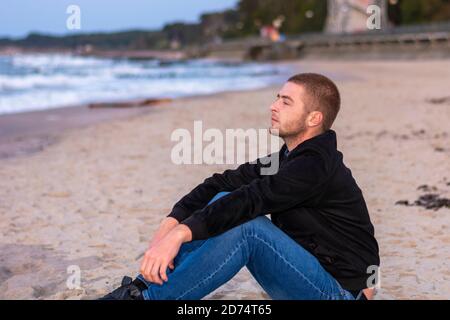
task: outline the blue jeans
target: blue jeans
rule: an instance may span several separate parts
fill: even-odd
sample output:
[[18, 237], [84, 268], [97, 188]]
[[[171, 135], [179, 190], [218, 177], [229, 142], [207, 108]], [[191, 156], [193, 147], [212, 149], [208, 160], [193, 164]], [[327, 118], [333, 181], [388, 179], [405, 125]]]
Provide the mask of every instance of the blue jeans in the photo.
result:
[[[325, 299], [338, 300], [336, 299], [354, 300], [353, 295], [341, 287], [337, 281], [324, 269], [316, 258], [275, 225], [265, 216], [260, 216], [256, 218], [209, 239], [192, 241], [183, 244], [174, 260], [175, 270], [167, 269], [168, 281], [160, 285], [146, 281], [142, 275], [137, 276], [149, 286], [142, 292], [145, 300], [199, 300], [230, 280], [245, 266], [256, 280], [272, 299], [304, 299], [308, 300]], [[229, 193], [221, 191], [208, 204]]]

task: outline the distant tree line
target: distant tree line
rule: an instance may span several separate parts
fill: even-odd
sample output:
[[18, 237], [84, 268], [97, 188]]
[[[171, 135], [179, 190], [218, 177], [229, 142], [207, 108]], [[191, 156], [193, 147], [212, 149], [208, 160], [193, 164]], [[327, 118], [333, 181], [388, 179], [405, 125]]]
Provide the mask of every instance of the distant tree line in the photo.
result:
[[392, 22], [397, 25], [419, 24], [428, 23], [448, 21], [450, 20], [450, 0], [387, 0], [390, 5], [388, 8], [389, 12], [389, 17]]
[[[278, 20], [280, 32], [287, 35], [308, 32], [320, 32], [324, 27], [327, 14], [327, 0], [240, 0], [235, 8], [201, 15], [199, 23], [183, 23], [179, 22], [167, 24], [160, 30], [132, 30], [121, 32], [107, 33], [78, 34], [63, 36], [53, 36], [33, 33], [20, 40], [0, 39], [0, 46], [11, 45], [42, 48], [56, 47], [69, 48], [73, 49], [85, 46], [90, 46], [101, 49], [174, 49], [215, 41], [220, 41], [254, 35], [258, 35], [260, 27], [271, 24]], [[429, 23], [450, 20], [450, 0], [388, 0], [388, 15], [392, 24], [397, 25]]]

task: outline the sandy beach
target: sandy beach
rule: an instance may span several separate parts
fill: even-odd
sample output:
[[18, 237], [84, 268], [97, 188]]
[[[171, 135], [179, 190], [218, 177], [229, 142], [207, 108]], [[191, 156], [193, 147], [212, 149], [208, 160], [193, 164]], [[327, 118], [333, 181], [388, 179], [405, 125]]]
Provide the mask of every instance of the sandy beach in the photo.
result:
[[[137, 110], [65, 110], [0, 117], [0, 152], [0, 242], [0, 299], [93, 299], [116, 287], [123, 275], [136, 275], [142, 254], [162, 218], [166, 216], [176, 201], [211, 174], [237, 165], [176, 165], [171, 162], [171, 133], [179, 127], [193, 131], [193, 121], [202, 120], [204, 128], [266, 128], [270, 123], [269, 107], [279, 87], [275, 86], [259, 90], [223, 93], [206, 96], [177, 99], [172, 102]], [[414, 201], [429, 189], [443, 197], [450, 197], [450, 98], [450, 60], [398, 61], [346, 62], [307, 61], [295, 63], [292, 73], [313, 71], [326, 74], [336, 80], [342, 94], [342, 107], [334, 126], [344, 159], [364, 193], [380, 247], [381, 261], [381, 284], [375, 299], [450, 299], [450, 209], [445, 207], [438, 210], [394, 204], [401, 200]], [[232, 280], [206, 297], [206, 299], [269, 299], [244, 267]], [[69, 275], [67, 268], [74, 265], [79, 266], [81, 273], [81, 288], [69, 289], [66, 284]], [[96, 112], [110, 113], [103, 116], [92, 116]], [[69, 119], [82, 118], [68, 126]]]

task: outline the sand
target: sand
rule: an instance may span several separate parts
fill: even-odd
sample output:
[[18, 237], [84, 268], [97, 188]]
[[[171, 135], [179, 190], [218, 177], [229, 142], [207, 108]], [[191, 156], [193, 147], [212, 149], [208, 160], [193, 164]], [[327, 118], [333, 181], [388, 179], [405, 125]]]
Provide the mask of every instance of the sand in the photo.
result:
[[[36, 142], [39, 147], [16, 153], [12, 152], [17, 144], [10, 145], [9, 154], [0, 160], [0, 299], [93, 299], [105, 293], [117, 285], [123, 275], [136, 275], [141, 253], [145, 250], [151, 235], [178, 199], [211, 174], [237, 165], [175, 165], [170, 160], [170, 152], [175, 143], [170, 140], [171, 132], [179, 127], [193, 131], [193, 121], [202, 119], [204, 128], [265, 128], [269, 123], [268, 107], [275, 96], [278, 86], [253, 91], [224, 93], [202, 97], [183, 98], [168, 104], [151, 107], [144, 113], [92, 123], [87, 126], [72, 126], [67, 130], [44, 131], [40, 134], [51, 138], [48, 143]], [[381, 262], [381, 284], [375, 299], [450, 299], [450, 209], [431, 210], [416, 206], [394, 205], [399, 200], [413, 201], [425, 192], [417, 189], [421, 184], [433, 185], [442, 196], [450, 196], [450, 105], [448, 101], [433, 104], [427, 100], [449, 96], [450, 61], [431, 61], [330, 62], [320, 61], [298, 62], [291, 72], [310, 71], [323, 72], [336, 78], [343, 98], [342, 109], [334, 125], [338, 138], [338, 147], [344, 154], [344, 159], [364, 193], [380, 246]], [[208, 295], [206, 299], [265, 299], [269, 298], [244, 267], [232, 280]], [[81, 288], [67, 288], [68, 266], [79, 265], [81, 272]]]

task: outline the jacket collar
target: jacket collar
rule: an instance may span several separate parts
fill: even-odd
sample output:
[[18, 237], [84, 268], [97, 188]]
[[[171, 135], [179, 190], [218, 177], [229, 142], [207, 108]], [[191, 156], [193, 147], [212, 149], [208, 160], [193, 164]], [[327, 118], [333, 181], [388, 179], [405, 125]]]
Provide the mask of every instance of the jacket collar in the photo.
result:
[[[310, 138], [304, 141], [298, 145], [289, 152], [285, 143], [284, 143], [279, 152], [285, 157], [293, 155], [303, 151], [307, 149], [312, 149], [317, 151], [328, 158], [332, 156], [332, 154], [336, 151], [337, 147], [337, 142], [336, 133], [333, 129], [329, 129], [320, 134]], [[285, 153], [288, 152], [288, 154]]]

